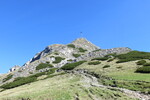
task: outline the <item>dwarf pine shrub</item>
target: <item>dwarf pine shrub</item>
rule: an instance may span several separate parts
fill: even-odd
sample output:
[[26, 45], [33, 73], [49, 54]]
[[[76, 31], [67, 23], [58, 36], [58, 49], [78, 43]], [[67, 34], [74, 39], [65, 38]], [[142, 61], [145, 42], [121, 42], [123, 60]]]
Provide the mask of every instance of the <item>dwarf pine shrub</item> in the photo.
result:
[[102, 63], [98, 61], [93, 61], [95, 62], [89, 62], [88, 65], [97, 65]]
[[93, 58], [92, 61], [95, 60], [97, 60], [104, 61], [109, 59], [109, 57], [101, 57], [97, 58]]
[[66, 64], [62, 67], [61, 68], [61, 69], [66, 70], [71, 70], [80, 65], [84, 63], [85, 62], [87, 61], [80, 61], [78, 62]]
[[103, 68], [109, 68], [110, 66], [111, 65], [107, 65], [103, 66]]
[[61, 61], [65, 59], [66, 58], [59, 57], [55, 57], [55, 61], [52, 62], [54, 63], [57, 64], [55, 63], [60, 63]]
[[53, 66], [53, 65], [46, 63], [43, 63], [39, 64], [36, 68], [36, 70], [38, 70], [46, 68], [52, 68]]
[[68, 44], [67, 46], [71, 48], [75, 48], [75, 45], [73, 44]]
[[86, 52], [87, 50], [80, 47], [79, 49], [78, 47], [79, 51], [80, 52]]
[[138, 68], [136, 71], [136, 72], [141, 73], [150, 73], [150, 66], [145, 66]]
[[144, 60], [139, 60], [139, 61], [135, 63], [138, 65], [143, 65], [147, 62]]
[[80, 54], [71, 54], [76, 58], [77, 58], [81, 56]]
[[148, 52], [132, 51], [131, 52], [124, 54], [116, 55], [116, 57], [120, 60], [115, 63], [120, 63], [125, 62], [138, 60], [145, 59], [149, 59], [150, 57], [150, 53]]

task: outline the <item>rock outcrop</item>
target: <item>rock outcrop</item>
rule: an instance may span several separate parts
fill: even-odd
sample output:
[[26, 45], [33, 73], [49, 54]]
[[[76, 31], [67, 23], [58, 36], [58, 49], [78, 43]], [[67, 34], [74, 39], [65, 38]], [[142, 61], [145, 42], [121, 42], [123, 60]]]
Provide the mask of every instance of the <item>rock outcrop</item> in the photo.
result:
[[20, 66], [16, 65], [14, 66], [8, 70], [10, 71], [8, 72], [13, 72], [19, 70]]
[[109, 54], [122, 54], [127, 53], [133, 50], [130, 50], [132, 49], [125, 47], [121, 47], [123, 48], [119, 48], [105, 49], [101, 49], [87, 53], [88, 54], [83, 55], [77, 59], [80, 61], [81, 60], [86, 60], [99, 57], [103, 57]]

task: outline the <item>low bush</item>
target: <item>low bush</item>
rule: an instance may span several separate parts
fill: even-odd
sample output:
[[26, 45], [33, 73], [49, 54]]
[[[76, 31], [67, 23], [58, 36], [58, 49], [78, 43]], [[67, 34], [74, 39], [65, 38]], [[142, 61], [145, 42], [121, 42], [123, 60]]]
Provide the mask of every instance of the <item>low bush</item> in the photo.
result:
[[130, 61], [126, 59], [122, 59], [120, 60], [119, 60], [115, 63], [122, 63]]
[[50, 69], [46, 72], [46, 76], [47, 75], [55, 73], [55, 71], [58, 69], [56, 68], [52, 68]]
[[56, 56], [50, 56], [50, 58], [54, 58]]
[[18, 77], [13, 80], [16, 81], [17, 81], [22, 79], [26, 77]]
[[53, 54], [58, 55], [60, 54], [56, 52]]
[[11, 79], [13, 76], [12, 74], [8, 74], [10, 75], [6, 75], [8, 76], [1, 81], [5, 82]]
[[43, 75], [47, 75], [55, 73], [55, 70], [58, 68], [52, 68], [46, 71], [47, 72], [42, 72], [29, 76], [30, 77], [36, 77], [36, 78]]
[[145, 66], [138, 68], [136, 71], [136, 72], [141, 73], [150, 73], [150, 66]]
[[150, 63], [146, 63], [142, 66], [150, 66]]
[[139, 61], [135, 63], [138, 65], [143, 65], [147, 62], [144, 60], [139, 60]]
[[132, 51], [131, 52], [124, 54], [116, 55], [116, 57], [120, 60], [116, 63], [120, 63], [125, 62], [138, 60], [145, 59], [149, 59], [150, 57], [150, 53], [148, 52]]
[[78, 48], [79, 50], [79, 52], [86, 52], [87, 50], [82, 48]]
[[75, 48], [75, 45], [73, 44], [68, 44], [67, 46], [71, 48]]
[[74, 61], [72, 59], [68, 59], [70, 60], [66, 60], [69, 61]]
[[98, 50], [91, 51], [94, 52], [101, 51], [101, 49], [96, 49]]
[[48, 64], [51, 62], [47, 61], [45, 62]]
[[36, 70], [38, 70], [46, 68], [52, 68], [53, 66], [53, 65], [46, 63], [43, 63], [39, 64], [36, 68]]
[[102, 63], [98, 61], [93, 61], [95, 62], [89, 62], [88, 65], [97, 65]]
[[28, 77], [33, 77], [37, 78], [38, 77], [46, 74], [46, 72], [39, 72], [41, 73], [37, 73], [30, 76]]
[[119, 66], [115, 68], [120, 69], [124, 66]]
[[49, 75], [55, 73], [55, 70], [58, 68], [53, 68], [47, 71], [48, 72], [43, 72], [39, 73], [26, 77], [20, 77], [16, 78], [13, 82], [8, 83], [1, 86], [0, 87], [1, 88], [5, 89], [9, 89], [20, 86], [26, 84], [37, 81], [37, 78], [40, 76], [45, 75]]
[[110, 58], [110, 60], [109, 58], [107, 62], [110, 62], [114, 60], [114, 58]]
[[29, 74], [33, 74], [33, 72], [29, 72]]
[[52, 62], [56, 64], [59, 63], [66, 58], [59, 57], [55, 57], [55, 61]]
[[66, 70], [71, 70], [80, 65], [84, 63], [85, 62], [87, 61], [80, 61], [78, 62], [66, 64], [62, 67], [61, 68], [61, 69]]
[[107, 65], [103, 66], [103, 68], [109, 68], [110, 66], [111, 65]]
[[13, 88], [16, 87], [29, 83], [36, 81], [36, 77], [21, 77], [12, 82], [5, 84], [1, 86], [0, 87], [0, 88], [7, 89]]
[[91, 59], [93, 60], [91, 61], [95, 60], [99, 60], [104, 61], [109, 59], [109, 57], [100, 57], [98, 58]]
[[81, 56], [80, 54], [71, 54], [76, 58], [77, 58]]

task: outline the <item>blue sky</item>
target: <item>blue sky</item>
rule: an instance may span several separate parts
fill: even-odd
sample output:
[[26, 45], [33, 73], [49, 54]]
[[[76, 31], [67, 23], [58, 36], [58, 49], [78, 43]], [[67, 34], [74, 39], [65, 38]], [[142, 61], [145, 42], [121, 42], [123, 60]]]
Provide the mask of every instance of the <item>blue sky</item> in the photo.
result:
[[150, 0], [1, 0], [0, 3], [0, 48], [1, 46], [0, 53], [0, 73], [6, 73], [11, 66], [18, 65], [22, 65], [31, 58], [38, 52], [44, 49], [48, 45], [57, 43], [60, 44], [65, 44], [69, 43], [75, 39], [81, 37], [79, 32], [83, 32], [85, 38], [102, 48], [107, 49], [105, 48], [122, 47], [129, 47], [135, 50], [146, 51], [150, 51], [150, 47], [149, 45], [150, 41], [149, 36], [150, 38]]

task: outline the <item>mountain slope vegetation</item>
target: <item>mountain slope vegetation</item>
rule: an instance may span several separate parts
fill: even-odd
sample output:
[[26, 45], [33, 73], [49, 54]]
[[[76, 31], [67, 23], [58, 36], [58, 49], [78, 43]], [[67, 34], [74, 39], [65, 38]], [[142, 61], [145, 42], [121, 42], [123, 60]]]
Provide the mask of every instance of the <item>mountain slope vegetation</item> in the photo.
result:
[[[1, 77], [0, 86], [0, 100], [149, 100], [150, 98], [150, 54], [149, 52], [134, 51], [128, 48], [99, 49], [98, 47], [89, 42], [85, 39], [81, 38], [82, 39], [78, 39], [67, 45], [61, 45], [57, 44], [55, 45], [49, 46], [41, 52], [35, 55], [32, 60], [28, 62], [18, 70], [8, 73]], [[74, 58], [73, 54], [79, 54], [80, 56]]]

